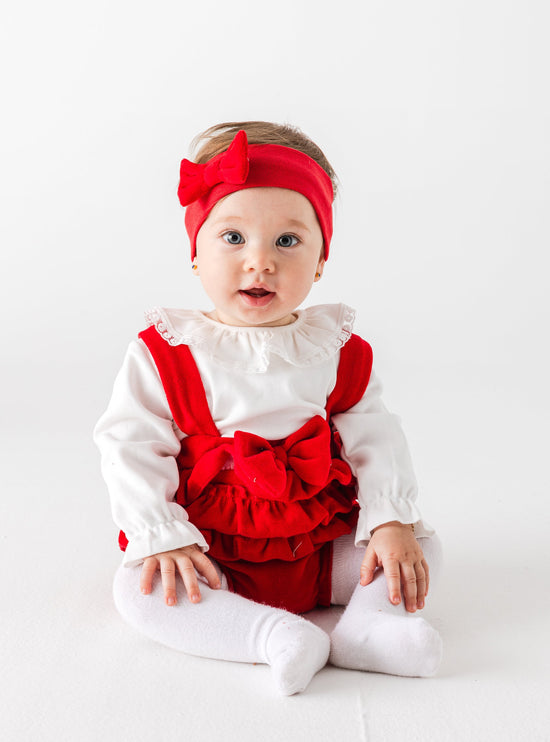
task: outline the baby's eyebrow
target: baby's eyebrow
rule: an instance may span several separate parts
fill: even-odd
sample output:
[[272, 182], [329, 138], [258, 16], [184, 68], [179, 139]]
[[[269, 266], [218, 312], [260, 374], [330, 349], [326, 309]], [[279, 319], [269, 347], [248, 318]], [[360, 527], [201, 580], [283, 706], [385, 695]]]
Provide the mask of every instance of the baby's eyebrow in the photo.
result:
[[228, 215], [230, 216], [221, 216], [217, 218], [214, 218], [213, 223], [217, 224], [218, 223], [230, 222], [235, 221], [242, 221], [244, 217]]
[[[213, 219], [212, 223], [213, 225], [224, 224], [229, 224], [233, 223], [237, 221], [246, 221], [246, 217], [239, 216], [235, 215], [230, 215], [228, 216], [222, 216]], [[294, 227], [300, 229], [304, 231], [311, 232], [311, 230], [301, 221], [293, 218], [285, 219], [285, 224], [290, 227]]]
[[293, 219], [288, 219], [288, 224], [296, 227], [302, 230], [309, 232], [311, 231], [304, 223], [299, 220]]

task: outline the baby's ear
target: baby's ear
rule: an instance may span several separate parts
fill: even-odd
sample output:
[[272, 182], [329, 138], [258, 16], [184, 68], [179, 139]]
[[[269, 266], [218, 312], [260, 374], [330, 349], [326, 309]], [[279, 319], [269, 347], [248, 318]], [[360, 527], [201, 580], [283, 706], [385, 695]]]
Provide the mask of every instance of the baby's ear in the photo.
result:
[[317, 282], [321, 277], [322, 276], [325, 264], [324, 254], [322, 254], [320, 259], [317, 265], [317, 269], [315, 279]]

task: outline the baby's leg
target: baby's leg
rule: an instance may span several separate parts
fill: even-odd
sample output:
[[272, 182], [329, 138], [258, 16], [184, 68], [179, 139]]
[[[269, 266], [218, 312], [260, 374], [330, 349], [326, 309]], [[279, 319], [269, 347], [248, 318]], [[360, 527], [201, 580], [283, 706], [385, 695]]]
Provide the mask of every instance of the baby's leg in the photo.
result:
[[240, 662], [265, 663], [271, 666], [277, 687], [282, 694], [291, 695], [305, 689], [316, 672], [326, 664], [331, 644], [326, 633], [306, 620], [291, 613], [251, 601], [225, 589], [213, 590], [201, 582], [200, 586], [202, 598], [198, 604], [192, 604], [181, 589], [177, 606], [165, 606], [162, 589], [158, 575], [150, 595], [141, 595], [139, 588], [140, 567], [132, 568], [120, 567], [114, 579], [114, 596], [116, 607], [124, 619], [136, 629], [150, 638], [172, 648], [196, 656]]
[[[406, 612], [403, 599], [399, 605], [395, 606], [389, 602], [386, 579], [382, 571], [378, 572], [373, 582], [366, 586], [359, 585], [359, 569], [366, 550], [354, 547], [353, 534], [335, 541], [333, 564], [333, 603], [348, 605], [331, 636], [330, 662], [340, 667], [398, 675], [423, 677], [435, 674], [441, 660], [442, 644], [439, 633], [417, 614]], [[441, 562], [441, 546], [438, 537], [418, 539], [430, 570], [430, 595], [436, 582]]]

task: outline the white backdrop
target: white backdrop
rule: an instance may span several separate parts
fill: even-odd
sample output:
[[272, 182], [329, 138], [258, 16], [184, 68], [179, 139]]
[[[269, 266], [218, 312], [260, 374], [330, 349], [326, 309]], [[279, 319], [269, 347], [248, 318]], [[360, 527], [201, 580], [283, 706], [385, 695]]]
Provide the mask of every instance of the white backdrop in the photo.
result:
[[[23, 0], [4, 11], [0, 32], [3, 116], [0, 122], [2, 281], [2, 435], [7, 481], [24, 483], [30, 474], [20, 468], [37, 442], [55, 457], [61, 447], [84, 466], [97, 498], [90, 505], [94, 527], [114, 533], [92, 443], [91, 427], [104, 408], [127, 343], [143, 326], [142, 311], [152, 305], [209, 307], [190, 268], [182, 210], [176, 198], [179, 163], [197, 132], [220, 121], [258, 119], [297, 124], [322, 147], [341, 179], [332, 252], [322, 282], [314, 287], [309, 302], [343, 301], [358, 309], [357, 330], [372, 342], [388, 405], [402, 416], [418, 470], [424, 511], [448, 542], [450, 555], [493, 559], [496, 567], [503, 544], [521, 537], [527, 563], [547, 556], [541, 535], [550, 523], [548, 504], [548, 276], [550, 169], [549, 5], [543, 0], [381, 1], [304, 2], [287, 0], [266, 4], [251, 0], [184, 2]], [[79, 484], [67, 479], [62, 457], [49, 472], [49, 487], [65, 481], [57, 497], [58, 515], [70, 528], [73, 510], [63, 511]], [[22, 488], [32, 518], [39, 493]]]
[[[309, 3], [284, 0], [267, 9], [254, 2], [98, 2], [86, 5], [58, 1], [14, 3], [1, 27], [4, 112], [2, 124], [2, 371], [9, 429], [30, 423], [88, 432], [104, 405], [127, 342], [142, 326], [142, 310], [152, 305], [208, 306], [190, 272], [183, 214], [175, 196], [179, 163], [197, 132], [218, 121], [253, 118], [295, 123], [321, 144], [341, 179], [333, 252], [322, 283], [314, 288], [310, 301], [345, 301], [358, 309], [358, 329], [372, 341], [389, 402], [402, 416], [425, 467], [459, 420], [491, 450], [491, 426], [521, 428], [501, 454], [520, 483], [524, 457], [545, 451], [528, 417], [547, 402], [548, 318], [546, 255], [549, 246], [550, 144], [549, 56], [546, 41], [550, 12], [545, 2], [373, 2]], [[486, 429], [474, 418], [490, 406]]]

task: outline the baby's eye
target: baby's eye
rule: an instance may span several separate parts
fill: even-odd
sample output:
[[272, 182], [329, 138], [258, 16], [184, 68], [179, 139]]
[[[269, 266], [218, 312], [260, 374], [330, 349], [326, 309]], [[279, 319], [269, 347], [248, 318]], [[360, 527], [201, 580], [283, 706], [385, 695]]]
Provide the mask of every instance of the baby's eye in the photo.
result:
[[299, 241], [298, 238], [293, 235], [289, 234], [284, 234], [279, 237], [277, 241], [277, 245], [286, 248], [293, 247], [298, 244]]
[[222, 235], [223, 239], [230, 245], [237, 245], [241, 244], [245, 241], [242, 236], [239, 232], [233, 231], [229, 231]]

